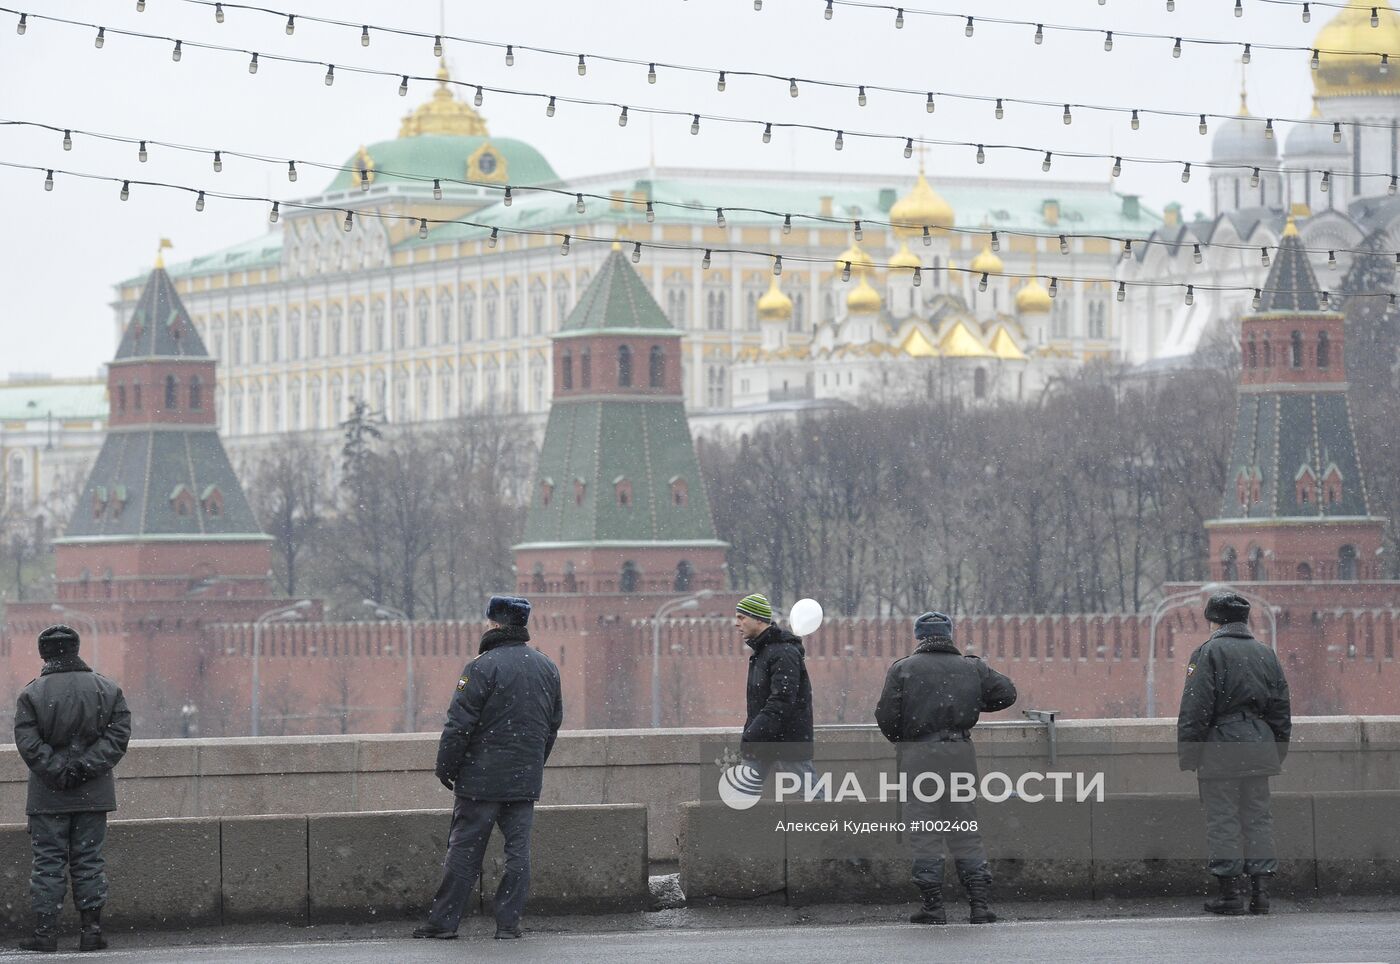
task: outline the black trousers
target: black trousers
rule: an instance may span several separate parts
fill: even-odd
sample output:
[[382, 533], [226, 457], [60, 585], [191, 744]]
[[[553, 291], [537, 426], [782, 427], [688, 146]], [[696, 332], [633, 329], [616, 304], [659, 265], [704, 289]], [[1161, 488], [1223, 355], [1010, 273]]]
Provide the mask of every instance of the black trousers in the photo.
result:
[[70, 878], [75, 904], [80, 911], [100, 908], [106, 904], [108, 889], [103, 852], [108, 816], [106, 812], [78, 812], [59, 814], [33, 814], [28, 819], [33, 854], [30, 882], [32, 910], [37, 914], [59, 914], [68, 885], [65, 875]]
[[1205, 809], [1210, 874], [1221, 877], [1276, 873], [1278, 864], [1274, 842], [1268, 776], [1258, 776], [1234, 779], [1199, 779], [1200, 797]]
[[495, 918], [498, 929], [518, 928], [528, 893], [530, 872], [530, 837], [533, 820], [534, 801], [477, 801], [458, 797], [454, 804], [448, 850], [444, 863], [444, 875], [429, 912], [428, 923], [441, 930], [456, 931], [473, 888], [479, 877], [492, 826], [498, 825], [504, 838], [505, 868], [495, 898]]

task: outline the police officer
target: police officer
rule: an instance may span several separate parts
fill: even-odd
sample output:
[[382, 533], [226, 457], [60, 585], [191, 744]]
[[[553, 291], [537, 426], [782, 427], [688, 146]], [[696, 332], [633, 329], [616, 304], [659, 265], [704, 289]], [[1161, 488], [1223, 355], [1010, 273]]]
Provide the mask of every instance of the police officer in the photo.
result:
[[[946, 924], [942, 887], [944, 873], [943, 838], [954, 858], [955, 868], [969, 898], [971, 923], [990, 923], [998, 919], [988, 906], [992, 879], [980, 832], [976, 829], [977, 813], [973, 802], [950, 802], [946, 794], [953, 773], [977, 775], [977, 760], [970, 733], [982, 713], [1009, 708], [1017, 699], [1014, 683], [978, 657], [962, 655], [953, 642], [953, 620], [941, 612], [929, 612], [915, 619], [916, 650], [890, 667], [874, 716], [883, 735], [897, 746], [900, 770], [912, 792], [914, 778], [921, 773], [937, 773], [945, 788], [941, 799], [929, 803], [910, 795], [905, 811], [906, 821], [919, 823], [948, 822], [950, 830], [944, 835], [927, 828], [910, 832], [913, 855], [913, 880], [924, 900], [921, 909], [910, 917], [913, 923]], [[925, 783], [925, 793], [938, 785]]]
[[1233, 916], [1245, 913], [1244, 900], [1235, 883], [1238, 875], [1249, 874], [1252, 885], [1248, 912], [1267, 915], [1270, 906], [1265, 882], [1278, 868], [1272, 833], [1269, 777], [1280, 773], [1291, 732], [1289, 688], [1276, 653], [1253, 637], [1247, 625], [1250, 603], [1237, 593], [1222, 590], [1209, 597], [1203, 616], [1218, 629], [1190, 656], [1178, 721], [1179, 767], [1197, 772], [1200, 797], [1206, 811], [1209, 870], [1218, 880], [1219, 895], [1205, 903], [1206, 912]]
[[504, 838], [505, 868], [495, 899], [496, 940], [520, 938], [519, 924], [528, 892], [530, 871], [530, 841], [534, 804], [541, 792], [543, 769], [564, 718], [560, 678], [556, 665], [539, 650], [527, 646], [530, 602], [520, 597], [491, 596], [485, 613], [490, 627], [481, 639], [478, 656], [463, 670], [440, 740], [436, 769], [437, 778], [456, 794], [443, 876], [426, 923], [413, 931], [413, 938], [455, 939], [463, 911], [480, 872], [492, 824], [499, 827]]
[[57, 951], [56, 927], [66, 888], [65, 872], [69, 878], [81, 920], [79, 951], [96, 951], [108, 946], [101, 932], [101, 911], [109, 895], [103, 853], [108, 813], [117, 809], [113, 769], [125, 754], [131, 734], [131, 715], [119, 685], [91, 670], [79, 656], [80, 635], [67, 625], [54, 625], [38, 635], [39, 654], [45, 661], [39, 678], [30, 682], [18, 696], [14, 720], [14, 739], [19, 754], [29, 768], [27, 811], [33, 856], [30, 889], [36, 924], [33, 935], [19, 946], [25, 950], [48, 952]]

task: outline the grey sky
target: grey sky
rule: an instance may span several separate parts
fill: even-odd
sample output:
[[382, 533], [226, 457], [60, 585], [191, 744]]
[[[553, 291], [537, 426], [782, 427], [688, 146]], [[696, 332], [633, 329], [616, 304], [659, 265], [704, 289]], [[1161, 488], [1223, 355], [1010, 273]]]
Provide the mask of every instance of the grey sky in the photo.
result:
[[[1081, 102], [1233, 113], [1238, 103], [1237, 48], [1188, 47], [1174, 60], [1168, 42], [1116, 37], [1113, 52], [1104, 52], [1102, 35], [1050, 34], [1036, 47], [1029, 28], [980, 23], [970, 40], [957, 21], [911, 15], [898, 32], [891, 13], [838, 7], [833, 21], [822, 19], [822, 0], [768, 0], [757, 14], [750, 0], [519, 0], [513, 3], [448, 3], [445, 29], [458, 35], [622, 56], [864, 83]], [[90, 30], [31, 21], [26, 36], [17, 36], [13, 14], [0, 14], [0, 117], [139, 137], [342, 164], [361, 145], [395, 137], [402, 115], [429, 95], [428, 85], [418, 84], [401, 100], [394, 81], [339, 72], [333, 88], [323, 85], [324, 68], [266, 62], [250, 77], [245, 55], [187, 49], [175, 64], [167, 43], [111, 36], [99, 51]], [[267, 231], [265, 205], [215, 199], [199, 214], [187, 194], [138, 187], [124, 204], [115, 185], [63, 178], [46, 194], [41, 173], [0, 169], [6, 228], [0, 235], [0, 377], [15, 371], [90, 374], [113, 352], [112, 284], [150, 266], [160, 236], [176, 242], [171, 261], [203, 254]], [[722, 95], [709, 77], [663, 72], [656, 86], [646, 84], [645, 69], [593, 63], [584, 79], [566, 61], [522, 53], [508, 69], [498, 51], [447, 46], [453, 76], [497, 86], [706, 113], [795, 120], [858, 130], [1206, 161], [1212, 136], [1199, 137], [1194, 120], [1145, 119], [1141, 129], [1080, 111], [1066, 128], [1056, 110], [1012, 107], [999, 123], [987, 107], [944, 100], [930, 116], [916, 99], [874, 94], [862, 110], [853, 94], [806, 88], [795, 101], [778, 82], [732, 79]], [[897, 144], [849, 138], [839, 154], [827, 134], [779, 133], [765, 146], [752, 128], [709, 124], [694, 138], [685, 119], [634, 119], [619, 129], [613, 109], [562, 106], [550, 120], [537, 102], [489, 94], [481, 110], [494, 134], [533, 142], [565, 178], [644, 165], [653, 139], [658, 164], [784, 170], [914, 172]], [[431, 41], [376, 35], [365, 49], [354, 30], [301, 23], [291, 38], [271, 15], [234, 10], [218, 25], [209, 8], [177, 0], [152, 0], [137, 14], [134, 0], [71, 0], [31, 5], [36, 12], [197, 41], [423, 75], [433, 72]], [[1236, 19], [1227, 0], [1179, 0], [1174, 14], [1159, 0], [1004, 0], [994, 6], [927, 2], [924, 8], [1222, 39], [1307, 45], [1336, 10], [1319, 7], [1305, 26], [1296, 7], [1245, 0], [1246, 15]], [[135, 148], [77, 138], [73, 152], [62, 151], [60, 134], [0, 127], [0, 160], [288, 199], [314, 194], [331, 176], [307, 171], [295, 185], [273, 166], [230, 160], [216, 176], [207, 157], [154, 150], [148, 164], [138, 164]], [[1306, 55], [1255, 50], [1249, 76], [1251, 114], [1306, 117], [1312, 90]], [[435, 31], [440, 13], [435, 1], [279, 0], [277, 6], [297, 12]], [[1204, 170], [1183, 186], [1178, 167], [1127, 168], [1119, 184], [1154, 209], [1178, 199], [1191, 211], [1207, 207]], [[976, 165], [969, 150], [934, 148], [926, 161], [935, 188], [940, 174], [1041, 177], [1039, 160], [1025, 154]], [[1058, 159], [1050, 178], [1108, 179], [1107, 162]]]

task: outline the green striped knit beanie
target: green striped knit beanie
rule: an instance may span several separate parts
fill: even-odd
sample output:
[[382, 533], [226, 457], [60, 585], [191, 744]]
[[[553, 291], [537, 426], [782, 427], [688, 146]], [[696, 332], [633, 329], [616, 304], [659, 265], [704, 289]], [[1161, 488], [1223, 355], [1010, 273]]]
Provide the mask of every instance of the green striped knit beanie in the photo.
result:
[[773, 622], [773, 611], [768, 599], [762, 594], [755, 593], [745, 597], [738, 602], [735, 612], [768, 622]]

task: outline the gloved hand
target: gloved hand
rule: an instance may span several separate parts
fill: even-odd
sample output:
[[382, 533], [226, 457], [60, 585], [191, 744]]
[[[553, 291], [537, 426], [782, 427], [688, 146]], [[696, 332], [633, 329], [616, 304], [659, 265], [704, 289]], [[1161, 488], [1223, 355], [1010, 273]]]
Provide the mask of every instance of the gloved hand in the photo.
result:
[[89, 779], [87, 768], [79, 761], [73, 761], [66, 764], [57, 777], [58, 790], [69, 790], [81, 785]]
[[455, 791], [455, 780], [448, 776], [438, 773], [437, 776], [441, 784], [450, 791]]

